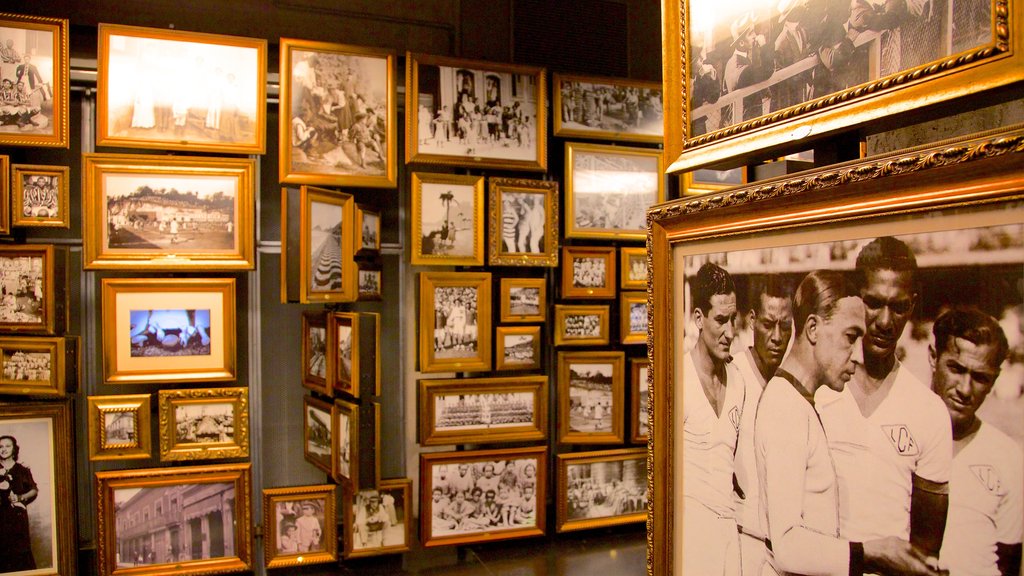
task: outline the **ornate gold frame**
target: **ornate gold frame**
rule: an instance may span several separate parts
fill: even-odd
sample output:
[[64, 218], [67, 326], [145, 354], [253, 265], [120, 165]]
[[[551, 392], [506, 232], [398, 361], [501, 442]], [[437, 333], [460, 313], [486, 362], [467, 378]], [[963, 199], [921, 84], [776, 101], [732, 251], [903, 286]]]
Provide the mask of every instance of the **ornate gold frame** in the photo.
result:
[[[249, 456], [248, 387], [230, 388], [160, 390], [158, 400], [160, 457], [161, 461], [191, 461], [224, 458], [244, 458]], [[213, 443], [191, 442], [180, 442], [176, 440], [176, 430], [179, 423], [174, 410], [180, 406], [210, 404], [212, 403], [228, 403], [232, 404], [233, 420], [233, 440], [225, 442], [218, 441]]]
[[[562, 246], [561, 295], [562, 299], [613, 299], [616, 295], [616, 260], [614, 247], [584, 246]], [[574, 277], [573, 260], [577, 258], [602, 258], [605, 263], [605, 282], [603, 286], [589, 287], [577, 287], [573, 285]]]
[[595, 128], [591, 129], [569, 128], [565, 126], [561, 113], [564, 102], [562, 93], [563, 83], [576, 82], [594, 84], [610, 87], [622, 87], [655, 90], [663, 96], [663, 84], [656, 82], [649, 82], [620, 78], [596, 77], [554, 73], [552, 77], [552, 91], [553, 97], [552, 112], [554, 136], [640, 142], [660, 144], [664, 141], [663, 130], [663, 122], [659, 123], [659, 131], [655, 134], [648, 134], [641, 132], [624, 132], [612, 131]]
[[[500, 280], [500, 322], [507, 323], [545, 322], [546, 318], [547, 307], [546, 296], [546, 278], [519, 278], [505, 277]], [[516, 315], [511, 312], [510, 289], [515, 287], [524, 288], [535, 288], [539, 290], [539, 299], [538, 304], [539, 314], [533, 315]]]
[[0, 146], [10, 145], [65, 148], [69, 148], [69, 20], [65, 19], [7, 13], [0, 13], [0, 26], [53, 33], [52, 49], [53, 53], [53, 78], [52, 97], [54, 102], [52, 124], [54, 128], [51, 135], [30, 135], [19, 132], [11, 134], [7, 133], [0, 133]]
[[[541, 368], [541, 326], [500, 326], [495, 329], [495, 370], [529, 370]], [[506, 361], [504, 357], [504, 336], [521, 335], [533, 336], [533, 343], [531, 347], [533, 351], [534, 362], [518, 364]]]
[[[147, 459], [152, 457], [151, 432], [151, 394], [137, 394], [136, 395], [88, 396], [88, 413], [89, 459], [93, 461]], [[135, 442], [107, 443], [105, 437], [104, 420], [106, 413], [132, 413]]]
[[[630, 247], [624, 246], [620, 248], [620, 288], [624, 290], [646, 290], [648, 274], [646, 269], [647, 263], [646, 247]], [[631, 262], [635, 259], [642, 260], [645, 270], [644, 278], [641, 280], [635, 280], [630, 277]]]
[[[425, 446], [506, 442], [537, 441], [546, 439], [548, 431], [548, 396], [549, 378], [545, 375], [451, 379], [419, 379], [419, 443]], [[483, 426], [463, 430], [447, 431], [437, 429], [435, 406], [437, 396], [446, 394], [471, 395], [504, 393], [529, 392], [534, 395], [534, 417], [532, 423], [520, 426], [492, 428]]]
[[[354, 550], [354, 529], [345, 530], [344, 558], [356, 558], [399, 553], [407, 551], [411, 548], [411, 542], [414, 537], [412, 527], [412, 491], [410, 479], [383, 479], [376, 488], [368, 488], [357, 492], [370, 491], [387, 492], [401, 491], [403, 495], [403, 520], [406, 528], [405, 533], [405, 543], [401, 545], [383, 546], [378, 548], [359, 550]], [[351, 491], [346, 491], [343, 499], [344, 513], [344, 524], [348, 527], [354, 527], [355, 523], [354, 513], [355, 497]]]
[[[12, 174], [11, 178], [12, 184], [11, 225], [21, 227], [45, 227], [70, 228], [69, 180], [70, 176], [70, 168], [65, 166], [28, 165], [16, 164], [11, 166]], [[42, 217], [25, 216], [23, 212], [24, 208], [24, 177], [33, 175], [48, 176], [55, 176], [59, 177], [58, 192], [58, 216]]]
[[[610, 341], [610, 309], [608, 305], [569, 305], [557, 304], [555, 308], [554, 321], [555, 328], [554, 339], [554, 346], [589, 346], [593, 345], [600, 346], [608, 345]], [[576, 315], [598, 315], [600, 320], [600, 334], [596, 337], [576, 337], [568, 335], [565, 330], [568, 317]]]
[[[421, 372], [455, 372], [489, 371], [492, 365], [491, 360], [491, 272], [421, 272], [420, 277], [419, 368]], [[475, 355], [465, 358], [443, 359], [436, 358], [434, 348], [434, 331], [436, 319], [436, 303], [434, 299], [434, 289], [445, 287], [470, 287], [476, 289], [477, 319], [477, 350]]]
[[620, 307], [619, 311], [620, 321], [620, 342], [625, 345], [636, 344], [647, 344], [647, 330], [640, 332], [632, 332], [630, 324], [630, 306], [635, 303], [643, 303], [646, 308], [647, 301], [646, 292], [637, 292], [625, 291], [620, 294]]
[[[336, 485], [331, 484], [276, 488], [266, 488], [262, 490], [263, 501], [264, 565], [269, 569], [310, 565], [337, 561]], [[324, 502], [324, 521], [322, 529], [321, 541], [324, 547], [324, 551], [290, 554], [278, 552], [278, 532], [276, 522], [275, 508], [278, 503], [321, 498]]]
[[[557, 267], [559, 251], [559, 187], [556, 181], [496, 177], [489, 180], [489, 248], [488, 265], [527, 266], [538, 266]], [[504, 249], [502, 234], [505, 210], [501, 195], [506, 192], [525, 194], [543, 194], [545, 219], [544, 230], [544, 253], [518, 252]]]
[[600, 451], [557, 454], [556, 532], [565, 532], [643, 522], [646, 518], [646, 501], [641, 511], [607, 517], [581, 520], [572, 520], [568, 518], [568, 471], [570, 466], [629, 460], [641, 460], [646, 465], [646, 448], [628, 448]]
[[[640, 422], [638, 418], [649, 418], [650, 392], [648, 397], [647, 407], [643, 407], [642, 416], [641, 413], [640, 392], [641, 382], [640, 376], [642, 368], [649, 366], [649, 360], [646, 358], [629, 358], [630, 363], [631, 407], [630, 419], [631, 423], [630, 428], [631, 432], [630, 437], [630, 442], [647, 444], [649, 434], [640, 434]], [[648, 377], [643, 379], [648, 385], [649, 392], [650, 369], [647, 370]]]
[[[73, 386], [78, 382], [79, 367], [78, 362], [80, 342], [77, 337], [36, 337], [0, 336], [0, 393], [7, 395], [15, 395], [49, 397], [63, 397], [68, 391], [68, 371], [73, 369], [70, 380]], [[17, 351], [44, 352], [50, 356], [50, 376], [46, 379], [8, 379], [4, 374], [6, 361], [3, 357], [10, 348]], [[69, 365], [69, 353], [73, 362]]]
[[[411, 231], [413, 248], [410, 256], [411, 264], [425, 266], [433, 265], [456, 266], [483, 266], [485, 247], [484, 240], [484, 176], [441, 174], [433, 174], [414, 172], [412, 176], [412, 202]], [[434, 184], [456, 186], [468, 186], [473, 188], [473, 205], [472, 209], [473, 219], [472, 229], [473, 239], [473, 254], [468, 256], [452, 256], [429, 254], [423, 252], [423, 184]]]
[[[559, 444], [621, 444], [624, 440], [624, 382], [625, 354], [620, 351], [575, 351], [571, 352], [558, 352], [557, 409]], [[612, 432], [595, 432], [575, 431], [571, 429], [570, 371], [572, 365], [578, 363], [595, 363], [610, 364], [613, 368], [611, 389], [612, 403]]]

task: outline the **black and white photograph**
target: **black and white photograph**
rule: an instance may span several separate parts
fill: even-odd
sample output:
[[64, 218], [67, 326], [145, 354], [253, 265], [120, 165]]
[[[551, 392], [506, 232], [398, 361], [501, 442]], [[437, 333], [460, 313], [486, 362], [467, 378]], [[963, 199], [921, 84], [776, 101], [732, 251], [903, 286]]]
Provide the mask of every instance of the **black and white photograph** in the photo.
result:
[[358, 271], [358, 291], [360, 299], [381, 299], [381, 270], [360, 268]]
[[282, 555], [300, 554], [325, 551], [325, 509], [326, 503], [323, 498], [305, 498], [300, 500], [288, 500], [276, 502], [274, 508], [277, 554]]
[[568, 432], [597, 433], [614, 433], [613, 419], [614, 414], [613, 375], [616, 367], [610, 363], [592, 363], [576, 362], [569, 365], [569, 419]]
[[635, 420], [633, 441], [645, 441], [649, 434], [649, 419], [648, 410], [650, 394], [650, 388], [648, 380], [648, 364], [646, 360], [634, 360], [633, 376], [634, 412], [633, 416]]
[[151, 309], [133, 310], [129, 312], [130, 329], [131, 357], [205, 356], [211, 355], [210, 309], [173, 310]]
[[539, 354], [540, 348], [539, 333], [510, 333], [502, 334], [498, 343], [502, 350], [502, 358], [498, 365], [507, 368], [516, 367], [528, 367], [539, 366], [540, 362]]
[[622, 289], [633, 290], [645, 290], [647, 286], [648, 270], [646, 249], [642, 247], [637, 248], [629, 247], [623, 247], [621, 250], [621, 271], [622, 277], [620, 285]]
[[646, 210], [664, 199], [664, 184], [661, 170], [662, 160], [659, 150], [574, 143], [567, 143], [566, 237], [619, 238], [644, 238], [646, 234]]
[[542, 287], [537, 287], [525, 286], [523, 287], [513, 286], [509, 288], [509, 310], [512, 316], [536, 316], [542, 313], [540, 306]]
[[352, 378], [353, 350], [352, 343], [353, 329], [351, 317], [336, 317], [337, 327], [336, 339], [337, 345], [337, 377], [341, 383], [352, 383]]
[[326, 379], [327, 375], [327, 332], [325, 327], [321, 326], [307, 326], [306, 334], [308, 350], [306, 360], [305, 373], [320, 379]]
[[562, 331], [563, 338], [568, 339], [588, 339], [601, 337], [602, 331], [603, 318], [602, 314], [580, 313], [567, 313], [565, 316]]
[[338, 474], [349, 481], [356, 481], [352, 472], [353, 466], [353, 442], [351, 421], [352, 414], [345, 409], [337, 409], [338, 423], [337, 429], [339, 437], [338, 464], [336, 469]]
[[453, 286], [445, 287], [439, 286], [434, 288], [434, 308], [435, 316], [433, 346], [435, 359], [473, 358], [477, 357], [478, 339], [478, 288], [469, 286]]
[[2, 352], [2, 378], [5, 383], [32, 382], [50, 382], [52, 373], [53, 359], [50, 352], [33, 349], [20, 350], [13, 347], [3, 347]]
[[591, 288], [604, 287], [609, 285], [608, 271], [606, 265], [607, 259], [599, 257], [574, 257], [571, 262], [572, 268], [572, 286], [575, 288]]
[[53, 573], [58, 564], [56, 477], [54, 457], [56, 451], [53, 424], [49, 418], [5, 418], [0, 419], [0, 524], [3, 528], [3, 536], [0, 540], [0, 574], [21, 575]]
[[545, 192], [524, 192], [502, 191], [501, 196], [501, 250], [507, 253], [544, 254], [548, 251], [546, 203], [547, 196]]
[[[50, 173], [27, 173], [21, 170], [20, 181], [16, 183], [15, 190], [16, 195], [15, 202], [17, 207], [15, 217], [16, 221], [20, 220], [24, 223], [38, 221], [43, 222], [68, 220], [67, 214], [61, 214], [62, 211], [66, 212], [69, 208], [66, 204], [67, 196], [61, 192], [68, 184], [61, 179], [67, 177], [66, 174]], [[15, 168], [16, 172], [19, 168], [16, 164]]]
[[482, 207], [479, 203], [482, 198], [482, 187], [474, 184], [463, 184], [422, 181], [419, 190], [419, 199], [418, 230], [420, 237], [420, 246], [419, 255], [428, 258], [472, 258], [482, 251]]
[[605, 461], [594, 461], [583, 463], [566, 463], [566, 493], [567, 507], [566, 522], [591, 520], [638, 514], [646, 515], [648, 494], [646, 464], [646, 455], [642, 454], [626, 459], [612, 459]]
[[317, 406], [312, 405], [307, 401], [305, 405], [305, 421], [306, 433], [305, 452], [307, 457], [313, 459], [321, 467], [331, 471], [332, 438], [331, 413]]
[[344, 212], [343, 205], [331, 202], [319, 202], [313, 199], [310, 203], [309, 215], [310, 221], [310, 235], [309, 248], [311, 252], [307, 256], [310, 270], [309, 281], [309, 292], [314, 293], [339, 292], [343, 287], [344, 262], [342, 241]]
[[59, 91], [64, 88], [58, 80], [62, 64], [60, 55], [54, 53], [56, 29], [13, 26], [14, 22], [4, 20], [0, 27], [0, 136], [11, 135], [60, 136], [60, 129], [55, 124], [55, 108], [63, 97]]
[[185, 403], [175, 405], [174, 410], [175, 433], [174, 444], [199, 444], [235, 442], [235, 403], [231, 401], [221, 402]]
[[44, 258], [40, 256], [0, 256], [0, 322], [8, 324], [39, 324], [45, 321], [44, 302]]
[[629, 332], [632, 334], [646, 334], [648, 325], [648, 315], [646, 302], [639, 303], [630, 301], [628, 310], [629, 314]]
[[357, 491], [352, 502], [352, 540], [349, 556], [358, 556], [401, 551], [408, 548], [409, 519], [411, 518], [410, 485], [408, 480], [392, 481], [384, 480], [379, 488]]
[[493, 428], [512, 427], [531, 424], [535, 418], [535, 404], [536, 395], [532, 392], [496, 392], [490, 393], [439, 394], [434, 397], [434, 416], [435, 428], [439, 431], [458, 430], [474, 428]]
[[537, 474], [538, 467], [536, 458], [519, 459], [499, 459], [485, 462], [437, 464], [430, 467], [432, 493], [430, 506], [431, 520], [431, 537], [439, 537], [537, 526], [537, 508], [545, 505], [538, 501], [538, 484], [546, 481]]
[[380, 222], [380, 216], [378, 212], [367, 210], [359, 207], [361, 224], [360, 229], [360, 250], [380, 250], [380, 233], [381, 229]]
[[638, 140], [645, 136], [659, 142], [663, 134], [663, 87], [659, 84], [640, 83], [607, 79], [570, 77], [557, 75], [553, 79], [557, 100], [557, 113], [560, 120], [555, 129], [555, 134], [578, 135], [599, 138], [613, 138], [617, 136], [625, 140]]
[[101, 444], [101, 448], [112, 448], [120, 446], [133, 447], [138, 445], [138, 435], [139, 423], [137, 419], [137, 413], [135, 409], [127, 409], [125, 410], [105, 410], [101, 412], [102, 418]]

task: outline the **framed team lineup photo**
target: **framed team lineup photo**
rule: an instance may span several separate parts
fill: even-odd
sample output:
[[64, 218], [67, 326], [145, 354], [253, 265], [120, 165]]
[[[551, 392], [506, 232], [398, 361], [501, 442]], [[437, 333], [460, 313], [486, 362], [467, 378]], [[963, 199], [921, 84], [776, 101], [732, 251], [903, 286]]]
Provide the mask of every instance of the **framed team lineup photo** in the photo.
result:
[[625, 246], [620, 249], [620, 265], [619, 265], [621, 277], [620, 286], [623, 290], [646, 290], [648, 273], [647, 262], [647, 252], [645, 247], [627, 247]]
[[616, 260], [614, 247], [586, 246], [564, 246], [562, 250], [561, 297], [567, 299], [610, 299], [616, 297]]
[[419, 368], [421, 372], [486, 371], [491, 369], [491, 274], [487, 272], [447, 272], [427, 273], [420, 273]]
[[643, 447], [605, 451], [558, 454], [556, 507], [557, 513], [557, 532], [563, 532], [633, 523], [642, 523], [646, 519], [648, 494], [646, 451]]
[[577, 346], [608, 345], [610, 340], [610, 309], [608, 305], [579, 305], [555, 304], [555, 335], [554, 342], [555, 346]]
[[547, 437], [548, 377], [536, 376], [448, 379], [419, 379], [419, 399], [420, 443], [426, 446], [474, 443], [485, 437], [487, 443], [542, 440]]
[[352, 528], [346, 532], [344, 557], [351, 558], [401, 553], [410, 549], [413, 536], [411, 520], [412, 500], [412, 492], [411, 479], [383, 479], [377, 488], [360, 490], [350, 497], [345, 497], [345, 525]]
[[547, 162], [546, 145], [546, 70], [536, 67], [467, 60], [407, 53], [406, 100], [406, 162], [535, 171], [545, 171]]
[[540, 368], [542, 359], [541, 344], [541, 326], [500, 326], [496, 328], [495, 339], [496, 355], [495, 364], [495, 370], [528, 370]]
[[544, 322], [546, 318], [546, 282], [544, 278], [501, 278], [500, 285], [500, 322], [508, 323]]
[[224, 458], [243, 458], [249, 456], [249, 424], [248, 389], [243, 387], [225, 388], [160, 390], [158, 407], [159, 419], [159, 444], [161, 461], [188, 461]]
[[[859, 540], [876, 533], [912, 543], [954, 573], [997, 572], [995, 549], [1007, 524], [998, 512], [1024, 493], [1020, 472], [1024, 455], [1024, 416], [1021, 405], [1021, 315], [1024, 308], [1024, 188], [1019, 177], [1024, 158], [1017, 147], [1024, 135], [1018, 130], [854, 161], [770, 184], [771, 190], [731, 189], [707, 200], [684, 199], [652, 210], [653, 305], [658, 312], [653, 327], [651, 461], [658, 483], [652, 486], [654, 540], [672, 543], [652, 550], [655, 574], [703, 574], [734, 562], [758, 562], [760, 549], [742, 544], [743, 533], [765, 512], [776, 554], [785, 550], [785, 530], [807, 530]], [[924, 511], [916, 493], [924, 483], [937, 486], [945, 502], [919, 523], [910, 519]], [[724, 493], [736, 510], [730, 531], [707, 529]], [[700, 440], [713, 429], [716, 411], [730, 422], [725, 440], [709, 447]], [[719, 449], [735, 455], [713, 474], [697, 472]], [[703, 383], [712, 370], [725, 375], [724, 391], [705, 393]], [[788, 571], [805, 572], [812, 558], [794, 553], [785, 559]], [[733, 479], [750, 500], [732, 501]], [[941, 167], [923, 159], [945, 154]], [[738, 536], [740, 557], [728, 551]], [[703, 481], [680, 483], [680, 473]], [[707, 399], [711, 393], [718, 399], [717, 411]], [[784, 202], [761, 202], [768, 196]]]
[[412, 227], [413, 249], [410, 257], [413, 265], [445, 265], [483, 266], [484, 262], [485, 243], [484, 238], [484, 176], [419, 173], [415, 171], [412, 175]]
[[556, 74], [552, 76], [554, 135], [562, 137], [594, 138], [608, 140], [646, 142], [660, 144], [663, 139], [663, 87], [661, 83], [621, 79]]
[[0, 336], [0, 394], [9, 395], [60, 397], [68, 393], [69, 381], [72, 387], [77, 384], [79, 342], [78, 338]]
[[265, 566], [270, 569], [333, 562], [337, 561], [336, 485], [319, 485], [276, 488], [263, 489], [264, 557]]
[[650, 401], [649, 370], [649, 361], [645, 358], [629, 358], [631, 395], [631, 429], [630, 442], [647, 444], [649, 432], [649, 418], [648, 409]]
[[53, 227], [70, 228], [69, 183], [69, 168], [65, 166], [16, 165], [12, 166], [12, 198], [11, 202], [13, 226], [28, 227]]
[[65, 250], [51, 245], [7, 245], [0, 247], [0, 330], [11, 332], [41, 334], [51, 334], [62, 333], [66, 327], [66, 319], [63, 313], [66, 300], [64, 281]]
[[318, 303], [351, 302], [357, 299], [357, 267], [354, 259], [355, 247], [355, 203], [352, 195], [328, 189], [303, 185], [298, 188], [282, 188], [282, 302]]
[[557, 399], [559, 443], [606, 444], [618, 444], [624, 441], [624, 401], [625, 357], [622, 351], [576, 351], [558, 353]]
[[260, 39], [101, 23], [98, 30], [98, 51], [97, 144], [102, 146], [256, 154], [265, 153], [267, 41]]
[[12, 104], [0, 108], [0, 146], [12, 145], [67, 148], [69, 144], [69, 122], [68, 118], [69, 94], [69, 23], [67, 19], [0, 13], [0, 85], [0, 89], [13, 95]]
[[391, 50], [282, 38], [280, 44], [282, 114], [280, 118], [280, 181], [288, 183], [373, 187], [392, 187], [396, 186], [397, 127], [397, 109], [395, 89], [395, 54]]
[[554, 181], [507, 178], [491, 178], [489, 184], [489, 250], [488, 264], [493, 265], [524, 266], [543, 266], [554, 267], [558, 265], [559, 203], [558, 183]]
[[133, 394], [135, 395], [88, 396], [88, 425], [89, 457], [91, 461], [147, 459], [152, 457], [150, 424], [151, 420], [151, 394]]

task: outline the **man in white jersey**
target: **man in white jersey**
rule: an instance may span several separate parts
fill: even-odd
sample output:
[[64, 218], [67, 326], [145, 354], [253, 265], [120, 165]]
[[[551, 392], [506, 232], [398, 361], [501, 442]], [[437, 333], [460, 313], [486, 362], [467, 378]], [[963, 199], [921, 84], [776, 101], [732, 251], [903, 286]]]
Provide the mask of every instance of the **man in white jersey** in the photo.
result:
[[896, 356], [897, 343], [914, 310], [917, 297], [913, 282], [917, 266], [913, 253], [903, 242], [891, 237], [881, 237], [865, 245], [858, 256], [855, 269], [862, 275], [860, 293], [866, 308], [866, 334], [863, 341], [864, 362], [843, 392], [823, 390], [815, 399], [835, 465], [840, 487], [840, 532], [846, 538], [863, 541], [892, 536], [909, 541], [930, 558], [939, 556], [948, 505], [948, 486], [952, 454], [952, 444], [949, 419], [941, 402], [928, 388], [901, 365]]
[[951, 418], [954, 449], [949, 499], [949, 512], [940, 557], [941, 563], [955, 576], [1007, 576], [1020, 574], [1022, 547], [1022, 522], [1024, 518], [1024, 460], [1020, 445], [1001, 431], [977, 417], [976, 412], [992, 389], [1008, 350], [1007, 338], [995, 319], [975, 309], [953, 310], [942, 313], [933, 326], [934, 344], [931, 348], [932, 388], [945, 405]]

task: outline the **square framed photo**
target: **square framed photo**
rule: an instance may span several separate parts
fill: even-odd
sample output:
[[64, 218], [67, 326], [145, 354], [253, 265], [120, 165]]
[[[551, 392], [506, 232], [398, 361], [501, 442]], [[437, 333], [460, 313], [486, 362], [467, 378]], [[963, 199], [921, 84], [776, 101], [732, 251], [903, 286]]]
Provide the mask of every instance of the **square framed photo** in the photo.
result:
[[10, 185], [10, 181], [7, 177], [10, 172], [10, 165], [9, 156], [4, 155], [0, 155], [0, 186], [0, 234], [7, 235], [11, 233], [11, 195], [9, 189]]
[[265, 566], [270, 569], [336, 562], [338, 558], [336, 526], [336, 486], [331, 484], [263, 489], [264, 558]]
[[647, 292], [632, 292], [628, 291], [620, 293], [620, 308], [619, 312], [620, 322], [620, 342], [625, 345], [636, 344], [647, 344], [648, 323]]
[[500, 280], [500, 322], [508, 323], [544, 322], [547, 316], [546, 289], [546, 278], [515, 278], [507, 277]]
[[358, 236], [355, 246], [356, 254], [360, 256], [365, 256], [379, 253], [381, 245], [381, 223], [379, 210], [372, 209], [368, 206], [361, 204], [356, 204], [356, 223], [354, 228]]
[[98, 31], [98, 53], [97, 144], [101, 146], [257, 154], [265, 153], [267, 41], [260, 39], [108, 24], [100, 24]]
[[484, 177], [443, 174], [432, 174], [413, 172], [412, 177], [412, 226], [413, 248], [411, 259], [412, 265], [453, 265], [480, 266], [484, 265]]
[[540, 368], [542, 359], [541, 352], [541, 326], [498, 326], [496, 330], [495, 340], [497, 352], [495, 366], [495, 370], [528, 370]]
[[397, 111], [395, 84], [395, 52], [383, 49], [283, 38], [280, 42], [281, 89], [280, 140], [280, 181], [287, 183], [369, 187], [396, 187]]
[[479, 443], [483, 439], [488, 443], [543, 440], [547, 438], [548, 392], [548, 377], [544, 375], [527, 376], [450, 379], [419, 379], [419, 412], [420, 432], [419, 441], [423, 446]]
[[546, 530], [545, 515], [547, 447], [542, 447], [519, 448], [420, 454], [420, 489], [420, 533], [424, 547], [452, 545], [544, 535]]
[[620, 270], [621, 278], [620, 287], [624, 290], [646, 290], [647, 286], [648, 271], [647, 258], [647, 251], [645, 247], [627, 247], [625, 246], [620, 249]]
[[557, 181], [535, 180], [512, 178], [491, 178], [489, 190], [489, 207], [490, 223], [489, 242], [490, 248], [488, 264], [492, 265], [557, 267], [558, 263], [559, 213], [559, 190]]
[[562, 250], [561, 295], [563, 299], [614, 299], [617, 293], [616, 280], [616, 256], [614, 247], [580, 246], [564, 246]]
[[657, 144], [663, 143], [663, 87], [661, 83], [621, 79], [556, 74], [552, 78], [554, 134], [560, 137], [594, 138], [608, 140], [647, 142]]
[[65, 281], [66, 249], [51, 245], [0, 245], [0, 331], [50, 335], [63, 333], [67, 327], [66, 309], [67, 299]]
[[355, 227], [355, 204], [352, 195], [328, 189], [303, 186], [296, 188], [282, 188], [282, 302], [317, 303], [350, 302], [357, 300], [357, 270], [354, 258]]
[[243, 458], [249, 456], [249, 428], [248, 387], [229, 388], [160, 390], [158, 407], [159, 417], [159, 444], [161, 461], [188, 461], [227, 458]]
[[79, 339], [75, 337], [34, 337], [0, 336], [0, 394], [48, 397], [61, 397], [74, 389], [78, 382], [79, 364]]
[[0, 87], [5, 92], [13, 92], [15, 104], [0, 109], [0, 146], [14, 145], [67, 148], [69, 144], [69, 23], [67, 19], [0, 13], [0, 38], [4, 39], [0, 51]]
[[140, 459], [152, 458], [151, 427], [151, 394], [138, 394], [136, 395], [88, 396], [88, 405], [89, 459], [93, 461]]
[[[137, 575], [186, 575], [243, 571], [252, 569], [251, 472], [249, 463], [129, 470], [115, 470], [96, 473], [98, 517], [98, 563], [100, 576]], [[148, 514], [150, 522], [143, 521]]]
[[12, 225], [22, 227], [51, 227], [70, 228], [69, 183], [69, 168], [65, 166], [51, 166], [14, 164], [12, 168]]
[[346, 533], [344, 554], [346, 558], [354, 558], [399, 553], [410, 550], [413, 535], [411, 521], [413, 504], [412, 500], [411, 479], [383, 479], [378, 487], [358, 491], [343, 500], [345, 507], [345, 525], [351, 527]]
[[649, 433], [649, 407], [650, 398], [649, 375], [649, 361], [645, 358], [630, 358], [631, 406], [631, 429], [630, 442], [647, 444]]
[[546, 143], [546, 71], [540, 68], [407, 53], [406, 100], [406, 163], [442, 164], [471, 167], [545, 171], [547, 162]]
[[641, 448], [562, 454], [557, 455], [557, 532], [563, 532], [644, 522], [647, 515], [647, 502], [648, 498], [646, 449]]
[[447, 272], [420, 273], [420, 372], [450, 372], [489, 371], [491, 366], [491, 274], [487, 272]]
[[558, 352], [558, 378], [557, 385], [559, 442], [566, 444], [578, 443], [591, 444], [622, 443], [624, 439], [624, 373], [625, 357], [622, 351], [577, 351], [579, 352]]
[[329, 345], [330, 338], [328, 333], [326, 312], [317, 310], [311, 310], [302, 312], [302, 383], [305, 388], [316, 391], [328, 396], [332, 395], [329, 377], [331, 364]]
[[359, 406], [343, 400], [335, 400], [333, 413], [336, 421], [335, 428], [337, 432], [335, 439], [335, 452], [337, 456], [334, 461], [334, 468], [332, 474], [335, 481], [355, 490], [359, 485], [360, 443]]
[[555, 306], [555, 335], [554, 340], [555, 346], [575, 346], [608, 345], [610, 341], [610, 310], [608, 305], [564, 305], [560, 304]]
[[231, 278], [155, 278], [145, 279], [105, 278], [101, 280], [103, 331], [103, 375], [105, 384], [126, 384], [191, 381], [196, 382], [230, 381], [236, 379], [236, 357], [235, 280]]
[[358, 300], [363, 301], [377, 301], [382, 300], [382, 271], [378, 265], [359, 262], [357, 270], [358, 282]]
[[334, 409], [333, 405], [308, 394], [304, 399], [304, 456], [306, 460], [329, 475], [333, 473], [333, 463], [336, 455], [334, 442], [336, 435], [336, 426], [333, 416]]

